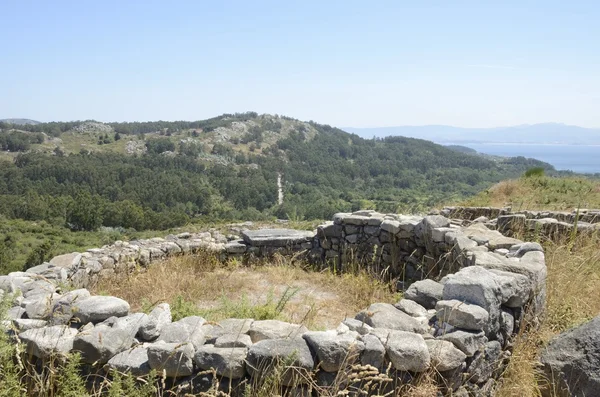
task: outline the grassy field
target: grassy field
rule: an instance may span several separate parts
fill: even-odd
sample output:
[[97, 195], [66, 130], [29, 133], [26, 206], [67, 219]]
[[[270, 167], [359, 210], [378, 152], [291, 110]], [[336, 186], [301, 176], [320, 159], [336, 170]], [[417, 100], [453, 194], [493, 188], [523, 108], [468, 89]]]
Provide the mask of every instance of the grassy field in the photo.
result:
[[225, 266], [213, 256], [204, 253], [197, 256], [177, 257], [156, 265], [129, 278], [118, 277], [101, 281], [94, 292], [116, 296], [126, 300], [132, 304], [132, 310], [150, 310], [156, 303], [167, 302], [171, 305], [175, 319], [191, 315], [199, 315], [210, 321], [217, 321], [229, 318], [252, 318], [256, 320], [275, 319], [304, 325], [313, 330], [335, 329], [345, 317], [353, 317], [359, 311], [376, 302], [396, 303], [401, 297], [394, 290], [396, 286], [379, 281], [362, 270], [351, 273], [335, 274], [328, 270], [314, 269], [302, 263], [296, 263], [287, 258], [278, 257], [268, 262], [260, 262], [246, 267], [237, 261], [229, 261]]
[[480, 193], [474, 197], [463, 201], [457, 204], [468, 206], [489, 206], [496, 207], [511, 206], [513, 211], [526, 210], [572, 210], [576, 208], [600, 209], [600, 180], [575, 177], [556, 178], [552, 177], [531, 177], [505, 181], [495, 185], [489, 189]]

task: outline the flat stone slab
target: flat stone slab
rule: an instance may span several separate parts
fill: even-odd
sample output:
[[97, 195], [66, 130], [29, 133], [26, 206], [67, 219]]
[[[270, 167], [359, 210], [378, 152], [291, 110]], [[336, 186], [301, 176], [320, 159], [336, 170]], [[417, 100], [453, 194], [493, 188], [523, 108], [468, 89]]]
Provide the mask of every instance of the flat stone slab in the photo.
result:
[[256, 246], [285, 247], [303, 243], [309, 241], [314, 237], [314, 233], [311, 231], [302, 231], [290, 229], [262, 229], [258, 230], [246, 230], [241, 233], [244, 241], [251, 246]]

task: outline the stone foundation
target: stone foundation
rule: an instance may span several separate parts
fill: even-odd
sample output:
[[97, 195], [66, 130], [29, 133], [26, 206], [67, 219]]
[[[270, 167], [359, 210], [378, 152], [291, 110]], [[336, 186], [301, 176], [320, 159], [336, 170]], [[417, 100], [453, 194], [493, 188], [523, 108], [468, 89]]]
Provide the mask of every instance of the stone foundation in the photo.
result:
[[[478, 223], [465, 228], [440, 215], [408, 216], [360, 211], [352, 214], [335, 214], [333, 221], [318, 227], [314, 233], [278, 229], [243, 231], [241, 239], [228, 239], [218, 233], [187, 233], [152, 239], [117, 243], [82, 253], [62, 255], [34, 268], [0, 277], [1, 294], [15, 293], [6, 326], [13, 335], [25, 343], [28, 352], [38, 360], [47, 360], [51, 355], [79, 351], [83, 361], [101, 370], [110, 368], [140, 376], [153, 369], [165, 374], [182, 393], [203, 391], [211, 382], [203, 371], [213, 370], [219, 382], [234, 394], [242, 391], [245, 384], [255, 384], [268, 375], [278, 362], [290, 367], [280, 375], [282, 384], [304, 394], [315, 385], [321, 387], [364, 388], [370, 394], [382, 394], [430, 370], [447, 395], [492, 395], [497, 378], [509, 359], [513, 340], [526, 315], [534, 319], [544, 314], [546, 267], [541, 246], [507, 237]], [[116, 297], [91, 295], [85, 288], [94, 284], [99, 278], [129, 272], [176, 255], [192, 255], [201, 250], [211, 251], [222, 257], [267, 257], [274, 254], [302, 256], [309, 260], [341, 271], [352, 266], [370, 267], [379, 275], [398, 280], [405, 297], [395, 304], [375, 303], [352, 317], [341, 319], [337, 329], [325, 331], [309, 331], [304, 326], [272, 320], [232, 319], [213, 324], [200, 317], [188, 317], [173, 323], [168, 303], [159, 304], [149, 313], [131, 313], [128, 303]], [[78, 288], [64, 293], [63, 287]]]

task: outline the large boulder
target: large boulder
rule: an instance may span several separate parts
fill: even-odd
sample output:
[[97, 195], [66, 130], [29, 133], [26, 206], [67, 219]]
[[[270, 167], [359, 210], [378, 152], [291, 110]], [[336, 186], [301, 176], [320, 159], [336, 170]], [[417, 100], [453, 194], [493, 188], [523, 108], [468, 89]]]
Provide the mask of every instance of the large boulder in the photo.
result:
[[251, 246], [288, 247], [310, 241], [314, 236], [314, 232], [288, 229], [260, 229], [258, 230], [246, 230], [242, 231], [242, 236], [244, 241]]
[[108, 368], [114, 369], [122, 373], [129, 373], [134, 376], [143, 376], [148, 374], [151, 370], [148, 360], [148, 350], [146, 346], [139, 345], [124, 351], [113, 356], [107, 363]]
[[113, 328], [107, 325], [100, 324], [90, 329], [83, 331], [77, 335], [73, 342], [73, 349], [81, 353], [82, 361], [86, 363], [98, 363], [102, 364], [107, 362], [115, 355], [131, 347], [133, 343], [133, 337], [127, 329], [117, 328]]
[[197, 367], [203, 370], [207, 370], [214, 369], [218, 375], [226, 377], [230, 379], [238, 379], [244, 377], [246, 373], [245, 368], [245, 363], [247, 352], [247, 348], [220, 348], [213, 345], [205, 345], [196, 350], [195, 356], [195, 360]]
[[448, 276], [443, 289], [443, 300], [456, 300], [482, 307], [489, 315], [489, 321], [485, 326], [485, 330], [488, 336], [494, 335], [499, 331], [500, 325], [500, 307], [502, 295], [500, 286], [493, 273], [479, 266], [471, 266], [460, 270], [460, 271], [454, 274]]
[[214, 344], [219, 337], [226, 335], [240, 335], [245, 334], [249, 331], [250, 327], [254, 321], [253, 319], [236, 319], [232, 318], [223, 320], [215, 324], [211, 329], [206, 331], [206, 343]]
[[464, 363], [467, 356], [462, 351], [455, 347], [453, 343], [449, 341], [430, 339], [425, 341], [431, 358], [431, 365], [437, 369], [435, 370], [442, 372], [451, 370], [459, 367]]
[[436, 281], [428, 279], [417, 281], [410, 285], [404, 294], [404, 298], [409, 299], [418, 303], [426, 309], [434, 309], [437, 301], [442, 299], [444, 286]]
[[385, 354], [386, 350], [382, 343], [380, 339], [374, 335], [367, 334], [362, 336], [361, 339], [364, 345], [364, 348], [361, 354], [360, 360], [362, 365], [370, 365], [374, 367], [382, 370], [385, 363]]
[[161, 303], [152, 310], [148, 316], [147, 321], [140, 325], [139, 330], [139, 335], [141, 339], [148, 341], [156, 339], [160, 334], [164, 327], [165, 327], [172, 322], [172, 317], [169, 303]]
[[302, 325], [293, 324], [277, 320], [262, 320], [260, 321], [254, 321], [249, 328], [248, 333], [253, 343], [268, 339], [273, 339], [296, 338], [300, 337], [309, 329]]
[[148, 362], [151, 368], [161, 373], [163, 370], [167, 377], [180, 377], [192, 375], [194, 371], [193, 361], [195, 350], [192, 343], [175, 343], [157, 342], [148, 346]]
[[455, 331], [443, 334], [439, 338], [439, 339], [451, 342], [460, 350], [468, 356], [471, 357], [477, 352], [482, 350], [486, 343], [487, 339], [483, 331], [478, 333], [459, 330], [455, 330]]
[[382, 328], [419, 333], [424, 333], [428, 330], [421, 322], [390, 304], [384, 303], [374, 303], [366, 310], [359, 312], [356, 317], [357, 320], [361, 321], [374, 328]]
[[589, 322], [566, 332], [553, 339], [542, 354], [541, 359], [547, 377], [554, 386], [554, 390], [546, 390], [546, 396], [596, 396], [600, 390], [600, 315]]
[[246, 362], [248, 372], [253, 378], [258, 379], [264, 378], [272, 375], [279, 367], [281, 371], [280, 375], [281, 383], [285, 386], [294, 386], [300, 384], [308, 383], [310, 379], [310, 373], [314, 368], [315, 364], [310, 350], [304, 339], [300, 338], [295, 338], [291, 339], [276, 339], [262, 340], [254, 344], [249, 350]]
[[388, 333], [384, 344], [389, 358], [395, 369], [402, 371], [422, 372], [428, 369], [431, 361], [429, 351], [424, 339], [421, 335], [410, 332], [392, 330]]
[[458, 300], [443, 300], [437, 302], [436, 306], [437, 316], [438, 320], [459, 328], [477, 331], [484, 330], [489, 319], [489, 315], [487, 311], [481, 307], [477, 305], [468, 304]]
[[81, 301], [90, 297], [91, 295], [87, 289], [76, 289], [66, 293], [55, 302], [52, 308], [52, 312], [49, 320], [51, 324], [57, 325], [66, 324], [70, 321], [74, 314], [73, 308]]
[[74, 339], [77, 334], [77, 330], [62, 325], [30, 329], [19, 334], [19, 337], [26, 345], [27, 352], [38, 358], [47, 358], [54, 354], [65, 354], [72, 350]]
[[190, 342], [196, 349], [204, 344], [206, 339], [204, 325], [206, 321], [204, 318], [197, 316], [191, 316], [182, 319], [176, 322], [169, 323], [163, 326], [161, 333], [156, 342], [160, 341], [168, 343], [177, 343]]
[[311, 348], [315, 352], [319, 362], [319, 366], [326, 372], [336, 372], [345, 364], [351, 364], [359, 359], [359, 355], [364, 348], [364, 343], [358, 339], [360, 335], [356, 332], [352, 331], [339, 334], [333, 330], [327, 331], [318, 331], [306, 332], [303, 337]]
[[91, 322], [96, 323], [101, 322], [111, 317], [121, 317], [126, 316], [129, 312], [130, 307], [127, 302], [119, 298], [111, 296], [92, 296], [81, 300], [74, 304], [73, 308], [74, 316], [78, 318], [81, 323]]

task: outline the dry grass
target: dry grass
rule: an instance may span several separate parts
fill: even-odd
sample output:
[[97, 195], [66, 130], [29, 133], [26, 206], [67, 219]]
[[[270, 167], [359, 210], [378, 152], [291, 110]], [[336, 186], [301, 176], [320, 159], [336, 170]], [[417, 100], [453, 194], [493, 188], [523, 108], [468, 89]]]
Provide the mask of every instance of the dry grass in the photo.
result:
[[472, 198], [462, 202], [461, 205], [474, 206], [486, 206], [501, 207], [507, 205], [512, 206], [513, 211], [524, 210], [571, 210], [575, 208], [600, 208], [600, 182], [596, 179], [574, 178], [531, 177], [505, 181], [499, 183]]
[[546, 316], [539, 329], [530, 331], [519, 336], [516, 342], [512, 357], [505, 373], [502, 387], [497, 395], [501, 397], [537, 397], [541, 395], [540, 385], [547, 384], [548, 380], [539, 372], [538, 359], [540, 351], [553, 337], [566, 330], [587, 321], [600, 313], [600, 253], [598, 236], [578, 236], [570, 250], [568, 241], [560, 243], [545, 242], [546, 262], [548, 268]]
[[[540, 351], [553, 337], [566, 330], [587, 321], [600, 313], [600, 249], [600, 241], [598, 236], [580, 235], [573, 241], [568, 241], [569, 235], [561, 242], [543, 241], [548, 271], [546, 316], [538, 329], [528, 329], [526, 333], [517, 338], [511, 360], [505, 372], [502, 386], [498, 393], [499, 397], [540, 397], [540, 385], [549, 382], [540, 374], [538, 362]], [[511, 205], [514, 211], [527, 209], [532, 210], [572, 210], [576, 208], [600, 209], [600, 183], [599, 179], [535, 177], [501, 182], [488, 190], [460, 204], [468, 206], [497, 206]], [[531, 241], [531, 236], [524, 239]]]
[[280, 320], [303, 324], [312, 329], [335, 328], [344, 317], [353, 315], [373, 302], [396, 302], [399, 298], [390, 285], [376, 280], [364, 272], [353, 274], [334, 274], [328, 271], [315, 271], [283, 259], [271, 261], [268, 265], [243, 266], [240, 262], [231, 261], [223, 265], [215, 258], [207, 254], [195, 256], [184, 256], [170, 259], [162, 263], [153, 265], [145, 271], [128, 276], [102, 280], [94, 292], [117, 296], [128, 301], [137, 312], [160, 302], [167, 302], [173, 306], [180, 306], [183, 302], [211, 321], [218, 321], [239, 314], [256, 314], [256, 307], [270, 310], [287, 294], [285, 305], [281, 313], [275, 313]]

